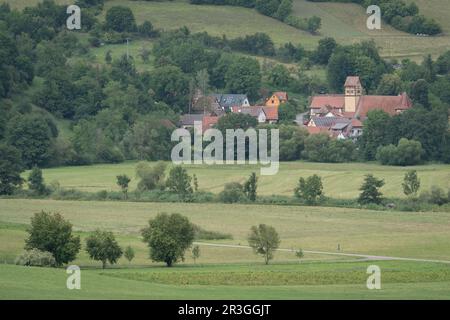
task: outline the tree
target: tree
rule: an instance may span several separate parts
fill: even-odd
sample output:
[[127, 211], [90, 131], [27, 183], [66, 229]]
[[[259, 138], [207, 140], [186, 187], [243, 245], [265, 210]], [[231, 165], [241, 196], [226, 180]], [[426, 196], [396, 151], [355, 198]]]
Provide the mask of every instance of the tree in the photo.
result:
[[261, 75], [259, 62], [253, 58], [245, 57], [239, 57], [234, 59], [225, 74], [226, 90], [231, 93], [242, 94], [247, 94], [250, 99], [256, 99], [261, 85]]
[[294, 194], [299, 198], [304, 200], [308, 204], [315, 205], [323, 195], [323, 187], [321, 179], [318, 175], [314, 174], [306, 179], [300, 178], [297, 186], [294, 191]]
[[301, 249], [300, 249], [296, 251], [295, 254], [295, 255], [300, 261], [301, 263], [301, 260], [304, 256], [303, 250]]
[[48, 123], [42, 116], [38, 116], [34, 114], [27, 114], [11, 122], [8, 129], [7, 136], [11, 145], [21, 151], [23, 164], [27, 167], [40, 166], [47, 164], [51, 157], [53, 135]]
[[257, 184], [258, 178], [256, 177], [256, 173], [253, 172], [245, 183], [244, 182], [243, 190], [246, 196], [249, 200], [253, 202], [256, 200], [257, 192]]
[[419, 164], [422, 159], [423, 151], [421, 143], [418, 141], [413, 140], [409, 140], [405, 138], [401, 138], [397, 146], [390, 144], [386, 146], [379, 147], [377, 151], [376, 157], [382, 164], [387, 165], [399, 165], [403, 166]]
[[362, 205], [365, 204], [370, 204], [372, 203], [377, 204], [381, 204], [382, 200], [382, 193], [378, 190], [385, 184], [383, 180], [375, 178], [372, 174], [367, 174], [362, 185], [359, 190], [362, 191], [359, 196], [358, 203]]
[[155, 95], [154, 98], [157, 100], [163, 101], [174, 109], [185, 110], [188, 105], [189, 81], [187, 77], [179, 67], [170, 65], [166, 66], [162, 66], [154, 69], [151, 73], [150, 87], [153, 91]]
[[112, 63], [112, 61], [111, 50], [108, 50], [105, 55], [105, 61], [108, 65]]
[[125, 199], [127, 199], [128, 196], [127, 195], [129, 183], [132, 180], [126, 175], [119, 175], [115, 178], [117, 178], [117, 184], [122, 190], [122, 191], [124, 194]]
[[224, 189], [219, 195], [220, 200], [225, 203], [233, 203], [238, 202], [242, 199], [243, 199], [245, 195], [243, 190], [243, 186], [240, 183], [236, 182], [232, 182], [224, 184]]
[[114, 6], [109, 8], [106, 14], [106, 21], [105, 25], [107, 29], [116, 31], [117, 32], [132, 32], [136, 31], [136, 24], [134, 15], [130, 8], [123, 6]]
[[198, 245], [194, 245], [196, 246], [193, 246], [192, 251], [192, 257], [194, 261], [194, 265], [196, 262], [196, 261], [200, 256], [200, 247]]
[[311, 33], [316, 33], [319, 28], [320, 30], [321, 24], [321, 18], [317, 16], [312, 16], [314, 17], [309, 18], [307, 22], [307, 30]]
[[291, 0], [282, 0], [275, 14], [275, 18], [279, 19], [279, 20], [283, 21], [292, 13], [293, 1]]
[[118, 244], [112, 232], [111, 232], [97, 230], [86, 239], [86, 249], [91, 259], [101, 261], [102, 263], [102, 268], [105, 269], [107, 261], [111, 264], [115, 264], [122, 255], [122, 250]]
[[410, 170], [405, 174], [403, 184], [402, 182], [403, 191], [406, 196], [411, 196], [415, 197], [417, 195], [418, 191], [420, 188], [420, 180], [417, 175], [417, 171], [415, 170]]
[[291, 77], [289, 71], [285, 66], [281, 64], [277, 64], [269, 73], [268, 78], [272, 85], [276, 87], [284, 87], [288, 86], [291, 81]]
[[428, 83], [425, 79], [420, 79], [418, 80], [412, 84], [411, 89], [411, 97], [414, 102], [419, 104], [426, 108], [430, 108], [429, 97], [429, 88]]
[[127, 246], [124, 252], [124, 256], [128, 261], [129, 263], [134, 259], [135, 255], [134, 249], [130, 246]]
[[193, 188], [192, 190], [191, 182], [192, 178], [188, 174], [186, 169], [180, 166], [174, 166], [170, 171], [166, 183], [167, 188], [171, 191], [176, 193], [181, 196], [182, 199], [185, 199], [189, 195], [193, 194]]
[[165, 180], [164, 182], [165, 171], [167, 164], [161, 161], [157, 161], [155, 165], [151, 166], [148, 162], [139, 162], [136, 167], [135, 172], [136, 170], [136, 176], [141, 179], [138, 184], [138, 190], [142, 191], [151, 190], [159, 188], [161, 190], [165, 188]]
[[81, 247], [80, 241], [80, 237], [72, 235], [72, 224], [64, 219], [59, 213], [49, 213], [42, 211], [39, 213], [35, 213], [31, 220], [31, 225], [28, 231], [29, 235], [25, 242], [25, 249], [29, 250], [34, 248], [43, 251], [48, 251], [54, 256], [57, 266], [67, 263], [75, 259]]
[[319, 41], [317, 49], [313, 57], [313, 58], [317, 63], [325, 65], [327, 64], [333, 52], [337, 46], [337, 44], [334, 38], [328, 37], [320, 40]]
[[187, 218], [179, 214], [173, 214], [169, 215], [165, 213], [160, 213], [153, 219], [149, 220], [149, 226], [143, 229], [142, 232], [143, 239], [148, 245], [150, 249], [150, 258], [154, 261], [158, 261], [165, 262], [168, 267], [170, 267], [175, 263], [181, 259], [184, 260], [184, 252], [191, 246], [194, 239], [194, 227]]
[[30, 173], [28, 179], [28, 185], [29, 189], [37, 195], [42, 195], [47, 194], [48, 190], [44, 182], [41, 169], [37, 167], [33, 167], [33, 168]]
[[384, 75], [383, 75], [378, 86], [377, 90], [377, 94], [382, 95], [399, 95], [402, 90], [402, 82], [399, 76], [395, 74], [386, 74]]
[[280, 243], [279, 237], [274, 227], [263, 224], [259, 224], [259, 226], [252, 226], [248, 238], [248, 242], [256, 254], [262, 255], [264, 258], [266, 266], [272, 258], [273, 260], [273, 253], [278, 247]]
[[19, 150], [11, 146], [3, 144], [0, 144], [0, 195], [10, 195], [18, 188], [22, 185], [23, 181], [20, 175], [23, 170], [21, 162], [21, 156]]
[[155, 33], [152, 23], [150, 21], [146, 20], [138, 27], [138, 32], [143, 36], [148, 37], [152, 37]]

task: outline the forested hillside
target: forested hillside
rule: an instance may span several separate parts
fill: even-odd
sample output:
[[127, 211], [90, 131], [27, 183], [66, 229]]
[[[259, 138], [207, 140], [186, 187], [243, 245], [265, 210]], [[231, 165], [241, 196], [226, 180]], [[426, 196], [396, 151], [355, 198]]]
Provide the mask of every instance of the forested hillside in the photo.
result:
[[[343, 44], [330, 37], [319, 36], [317, 48], [307, 47], [298, 42], [287, 41], [280, 44], [263, 31], [236, 37], [219, 36], [205, 32], [194, 32], [187, 27], [167, 30], [130, 8], [153, 7], [155, 3], [127, 1], [78, 0], [83, 12], [82, 31], [69, 31], [65, 27], [67, 17], [66, 6], [47, 0], [35, 7], [29, 7], [21, 11], [2, 4], [0, 12], [0, 95], [1, 99], [0, 134], [2, 152], [24, 167], [41, 166], [73, 165], [123, 161], [127, 159], [163, 160], [169, 157], [171, 148], [170, 135], [181, 114], [188, 111], [192, 95], [200, 88], [208, 92], [245, 93], [253, 103], [260, 103], [274, 90], [288, 91], [292, 99], [280, 108], [281, 160], [304, 160], [336, 162], [375, 159], [378, 147], [397, 144], [401, 138], [419, 141], [424, 151], [420, 161], [449, 161], [448, 107], [450, 103], [450, 52], [434, 57], [424, 55], [421, 61], [383, 59], [375, 42], [364, 41], [353, 44]], [[319, 93], [341, 93], [345, 77], [358, 74], [367, 93], [396, 95], [406, 90], [416, 104], [412, 110], [393, 117], [375, 113], [369, 117], [367, 129], [358, 144], [328, 140], [317, 142], [317, 137], [309, 136], [292, 123], [298, 113], [305, 111], [311, 95]], [[318, 146], [325, 148], [318, 158], [314, 149]], [[159, 2], [158, 6], [173, 6], [179, 3]], [[200, 8], [204, 6], [182, 3], [190, 8]], [[386, 122], [392, 122], [390, 131], [385, 129]], [[130, 44], [127, 50], [126, 38]]]

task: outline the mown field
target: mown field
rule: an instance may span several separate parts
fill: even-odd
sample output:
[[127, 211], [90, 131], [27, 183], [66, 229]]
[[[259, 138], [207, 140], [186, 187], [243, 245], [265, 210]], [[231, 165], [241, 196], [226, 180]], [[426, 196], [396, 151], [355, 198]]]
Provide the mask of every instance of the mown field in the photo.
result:
[[[259, 223], [272, 224], [280, 234], [281, 248], [328, 251], [335, 254], [339, 243], [342, 253], [352, 253], [429, 259], [450, 260], [450, 217], [448, 213], [406, 213], [334, 208], [208, 204], [97, 202], [36, 200], [14, 200], [0, 199], [0, 261], [7, 264], [0, 264], [0, 299], [31, 298], [43, 299], [48, 298], [146, 298], [155, 299], [166, 298], [221, 299], [233, 297], [243, 299], [357, 298], [373, 299], [382, 298], [450, 298], [450, 265], [437, 263], [396, 261], [367, 261], [349, 257], [307, 253], [300, 264], [292, 252], [276, 252], [272, 265], [266, 266], [250, 249], [205, 246], [200, 243], [201, 255], [195, 264], [188, 253], [185, 261], [170, 269], [149, 260], [147, 247], [140, 239], [139, 230], [145, 226], [147, 220], [159, 212], [178, 212], [184, 214], [193, 222], [208, 230], [232, 234], [233, 240], [206, 241], [210, 243], [247, 245], [246, 238], [250, 226]], [[136, 257], [130, 265], [123, 257], [115, 267], [101, 270], [98, 262], [89, 260], [83, 249], [74, 263], [82, 267], [82, 291], [70, 291], [65, 288], [65, 270], [14, 266], [10, 264], [22, 250], [30, 217], [39, 210], [59, 212], [72, 222], [77, 233], [84, 239], [89, 232], [97, 228], [114, 231], [121, 246], [131, 245], [136, 250]], [[367, 266], [377, 264], [382, 268], [382, 291], [368, 291], [365, 286]]]
[[[258, 32], [266, 32], [276, 44], [282, 44], [288, 42], [301, 43], [308, 49], [314, 48], [322, 37], [332, 36], [341, 44], [348, 44], [373, 39], [381, 49], [382, 55], [387, 58], [410, 58], [420, 61], [424, 55], [429, 53], [435, 56], [447, 50], [450, 46], [450, 35], [449, 12], [445, 9], [447, 4], [446, 0], [414, 0], [425, 15], [434, 18], [442, 24], [445, 34], [437, 37], [420, 37], [395, 30], [386, 24], [382, 25], [382, 30], [368, 30], [366, 26], [367, 16], [363, 7], [356, 4], [340, 3], [315, 3], [302, 0], [294, 0], [294, 15], [301, 17], [319, 16], [322, 20], [322, 28], [319, 35], [312, 35], [306, 32], [298, 30], [272, 18], [264, 16], [254, 10], [240, 7], [225, 6], [191, 5], [187, 0], [165, 1], [140, 1], [110, 0], [105, 3], [105, 10], [114, 5], [127, 5], [132, 9], [139, 24], [145, 20], [150, 20], [157, 28], [166, 29], [172, 29], [187, 26], [194, 32], [206, 31], [210, 34], [220, 36], [224, 34], [230, 38]], [[29, 5], [34, 5], [40, 0], [5, 0], [17, 9]], [[69, 0], [57, 0], [58, 3], [67, 4]]]
[[[322, 176], [324, 191], [327, 196], [344, 199], [356, 198], [360, 192], [359, 188], [366, 174], [370, 173], [385, 180], [386, 184], [381, 190], [386, 197], [404, 197], [401, 185], [406, 171], [411, 170], [417, 170], [421, 183], [421, 190], [429, 190], [433, 184], [447, 190], [450, 186], [450, 165], [443, 165], [439, 164], [409, 167], [401, 167], [383, 166], [373, 163], [356, 163], [334, 164], [303, 162], [281, 162], [279, 172], [272, 176], [260, 176], [258, 184], [258, 195], [293, 195], [293, 191], [300, 177], [305, 177], [315, 174]], [[63, 188], [72, 188], [84, 191], [96, 192], [101, 190], [118, 191], [120, 187], [116, 186], [116, 176], [120, 174], [126, 174], [131, 177], [130, 190], [135, 189], [138, 181], [135, 176], [135, 169], [137, 162], [127, 162], [119, 164], [107, 164], [88, 166], [49, 168], [43, 170], [44, 178], [48, 184], [56, 180]], [[188, 174], [197, 174], [199, 185], [199, 189], [216, 193], [222, 191], [225, 183], [232, 182], [244, 182], [253, 171], [259, 175], [260, 167], [255, 165], [187, 165]], [[24, 172], [24, 178], [28, 177], [28, 172]]]

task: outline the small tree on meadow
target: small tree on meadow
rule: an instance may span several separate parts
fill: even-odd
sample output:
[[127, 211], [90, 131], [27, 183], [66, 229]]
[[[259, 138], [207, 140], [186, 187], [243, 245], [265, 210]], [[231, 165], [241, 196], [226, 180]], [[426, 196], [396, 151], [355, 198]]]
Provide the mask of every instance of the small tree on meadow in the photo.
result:
[[195, 232], [193, 224], [191, 224], [187, 218], [179, 214], [173, 214], [169, 215], [165, 213], [160, 213], [153, 219], [149, 220], [149, 225], [142, 230], [143, 241], [147, 243], [150, 249], [150, 258], [154, 261], [158, 261], [165, 262], [168, 267], [170, 267], [179, 260], [184, 260], [184, 253], [191, 246], [194, 239]]
[[108, 50], [105, 55], [105, 61], [108, 65], [112, 63], [112, 59], [111, 50]]
[[240, 183], [236, 182], [229, 182], [231, 183], [226, 183], [224, 186], [224, 190], [219, 194], [219, 198], [222, 202], [227, 203], [233, 203], [241, 201], [244, 197], [245, 195], [243, 190], [243, 186]]
[[368, 204], [372, 203], [377, 204], [381, 204], [382, 200], [382, 193], [378, 190], [385, 184], [384, 180], [375, 178], [372, 174], [367, 174], [363, 183], [359, 190], [362, 191], [359, 196], [358, 203], [362, 205], [364, 204]]
[[178, 166], [174, 166], [170, 171], [166, 183], [167, 188], [171, 191], [177, 193], [183, 200], [193, 193], [193, 188], [192, 190], [191, 182], [192, 178], [188, 174], [185, 168]]
[[38, 195], [44, 195], [48, 193], [48, 189], [45, 184], [44, 181], [42, 174], [42, 170], [41, 169], [37, 167], [33, 167], [33, 168], [30, 173], [28, 179], [28, 186], [30, 190], [34, 193]]
[[194, 261], [194, 263], [195, 265], [196, 261], [200, 256], [200, 247], [197, 245], [195, 245], [192, 249], [192, 257]]
[[296, 251], [295, 254], [295, 255], [300, 261], [301, 263], [301, 259], [304, 257], [304, 253], [302, 249], [300, 249]]
[[115, 178], [117, 178], [117, 184], [121, 189], [124, 194], [125, 199], [129, 198], [128, 197], [128, 192], [129, 182], [132, 180], [126, 175], [119, 175]]
[[255, 253], [264, 256], [266, 266], [272, 258], [273, 260], [273, 255], [274, 251], [278, 248], [280, 242], [278, 234], [274, 227], [263, 224], [258, 225], [260, 226], [252, 226], [248, 238], [248, 243], [253, 249]]
[[46, 251], [51, 253], [55, 259], [56, 266], [60, 266], [65, 263], [75, 260], [76, 256], [79, 251], [81, 246], [79, 236], [72, 235], [72, 224], [64, 219], [60, 214], [56, 213], [53, 214], [42, 211], [39, 213], [35, 213], [31, 220], [31, 225], [28, 230], [29, 236], [25, 242], [25, 250], [37, 249], [42, 251]]
[[137, 187], [139, 191], [144, 191], [158, 189], [164, 190], [165, 186], [165, 170], [167, 166], [163, 161], [157, 161], [153, 166], [146, 162], [139, 162], [136, 167], [135, 172], [136, 170], [136, 177], [140, 180]]
[[124, 256], [128, 261], [129, 263], [134, 259], [135, 255], [134, 249], [130, 246], [127, 246], [124, 252]]
[[257, 182], [258, 178], [257, 178], [255, 173], [253, 172], [250, 176], [248, 180], [245, 182], [244, 187], [244, 192], [246, 196], [249, 200], [254, 202], [256, 200], [257, 192]]
[[194, 192], [198, 192], [198, 179], [196, 175], [197, 174], [193, 174], [193, 180]]
[[304, 200], [308, 204], [312, 205], [317, 204], [320, 199], [323, 195], [323, 187], [321, 179], [318, 175], [314, 174], [306, 179], [300, 178], [297, 186], [294, 191], [295, 195], [299, 198]]
[[417, 171], [415, 170], [411, 170], [406, 173], [404, 177], [404, 180], [402, 184], [403, 188], [403, 191], [406, 196], [411, 196], [415, 197], [417, 195], [418, 191], [420, 188], [420, 180], [417, 175]]
[[107, 261], [111, 264], [115, 264], [122, 255], [122, 250], [118, 244], [112, 232], [111, 232], [97, 230], [86, 239], [86, 249], [91, 259], [103, 262], [102, 263], [102, 268], [105, 269]]

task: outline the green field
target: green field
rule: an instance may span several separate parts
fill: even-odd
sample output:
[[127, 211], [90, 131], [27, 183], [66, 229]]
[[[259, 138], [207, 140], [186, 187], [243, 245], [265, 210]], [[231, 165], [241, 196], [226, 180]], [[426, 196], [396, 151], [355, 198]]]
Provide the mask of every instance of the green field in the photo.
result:
[[[322, 20], [322, 28], [319, 35], [312, 35], [306, 32], [298, 30], [272, 18], [264, 16], [254, 10], [240, 7], [224, 6], [194, 5], [189, 4], [187, 0], [165, 1], [136, 1], [112, 0], [105, 3], [105, 9], [115, 5], [121, 5], [125, 4], [132, 9], [139, 23], [145, 20], [149, 20], [158, 28], [167, 30], [187, 26], [194, 32], [206, 31], [210, 34], [220, 36], [224, 34], [230, 38], [258, 32], [266, 32], [277, 45], [289, 42], [300, 43], [308, 49], [314, 48], [322, 37], [330, 36], [335, 38], [341, 44], [348, 44], [373, 39], [381, 49], [382, 56], [389, 58], [409, 58], [420, 61], [425, 54], [431, 54], [435, 57], [450, 48], [450, 22], [448, 10], [443, 10], [447, 4], [446, 0], [415, 0], [424, 14], [428, 17], [434, 18], [441, 23], [444, 29], [444, 35], [435, 37], [420, 37], [395, 30], [384, 23], [381, 30], [370, 31], [366, 27], [367, 16], [363, 7], [356, 4], [340, 3], [315, 3], [302, 0], [294, 0], [294, 15], [301, 17], [319, 16]], [[22, 8], [27, 5], [35, 5], [39, 0], [7, 0], [13, 7]], [[58, 3], [67, 4], [68, 0], [57, 0]]]
[[[185, 261], [170, 269], [149, 260], [147, 248], [140, 238], [139, 231], [149, 219], [159, 212], [178, 212], [184, 214], [193, 222], [208, 230], [232, 233], [233, 240], [207, 241], [219, 244], [246, 244], [246, 236], [250, 226], [259, 223], [272, 224], [281, 235], [281, 248], [299, 248], [337, 253], [337, 243], [341, 248], [340, 253], [352, 253], [413, 258], [450, 260], [450, 215], [446, 213], [427, 213], [382, 212], [366, 210], [334, 208], [244, 205], [208, 204], [97, 202], [36, 200], [13, 200], [1, 199], [0, 204], [0, 261], [10, 264], [23, 249], [26, 228], [33, 213], [42, 210], [59, 212], [72, 222], [77, 233], [84, 239], [87, 234], [96, 228], [114, 231], [121, 246], [131, 245], [136, 251], [136, 256], [131, 265], [122, 258], [117, 266], [104, 270], [99, 269], [99, 263], [89, 260], [85, 252], [81, 252], [74, 263], [82, 267], [82, 291], [65, 290], [65, 271], [60, 269], [31, 268], [9, 265], [0, 265], [0, 299], [11, 298], [186, 298], [256, 298], [294, 299], [305, 298], [364, 298], [368, 299], [387, 298], [450, 298], [450, 265], [436, 263], [396, 261], [366, 261], [351, 257], [306, 253], [303, 263], [298, 263], [292, 252], [277, 252], [271, 266], [266, 267], [250, 249], [206, 246], [201, 244], [201, 256], [195, 265], [188, 255]], [[383, 290], [374, 292], [365, 289], [366, 269], [371, 264], [380, 265], [383, 273]]]
[[[404, 197], [401, 186], [405, 172], [412, 169], [417, 170], [421, 183], [421, 190], [429, 190], [432, 185], [439, 186], [445, 190], [450, 189], [450, 165], [442, 165], [438, 164], [412, 167], [402, 167], [382, 166], [377, 164], [361, 163], [330, 164], [305, 162], [281, 162], [278, 174], [271, 176], [260, 176], [258, 184], [258, 195], [286, 195], [291, 196], [299, 178], [317, 174], [323, 178], [324, 191], [327, 196], [344, 199], [356, 198], [359, 193], [359, 188], [363, 181], [365, 174], [371, 173], [380, 178], [384, 179], [386, 183], [382, 190], [386, 197]], [[115, 191], [120, 190], [116, 183], [116, 176], [120, 174], [126, 174], [132, 178], [130, 185], [131, 190], [135, 189], [137, 182], [134, 170], [137, 162], [127, 162], [119, 164], [106, 164], [89, 166], [63, 167], [44, 169], [43, 174], [47, 183], [58, 181], [61, 187], [94, 192], [102, 190]], [[187, 166], [189, 174], [196, 174], [199, 182], [199, 189], [216, 193], [222, 191], [225, 183], [237, 181], [242, 183], [254, 170], [259, 176], [259, 166], [253, 165], [191, 165]], [[25, 172], [23, 176], [27, 177], [29, 172]]]

